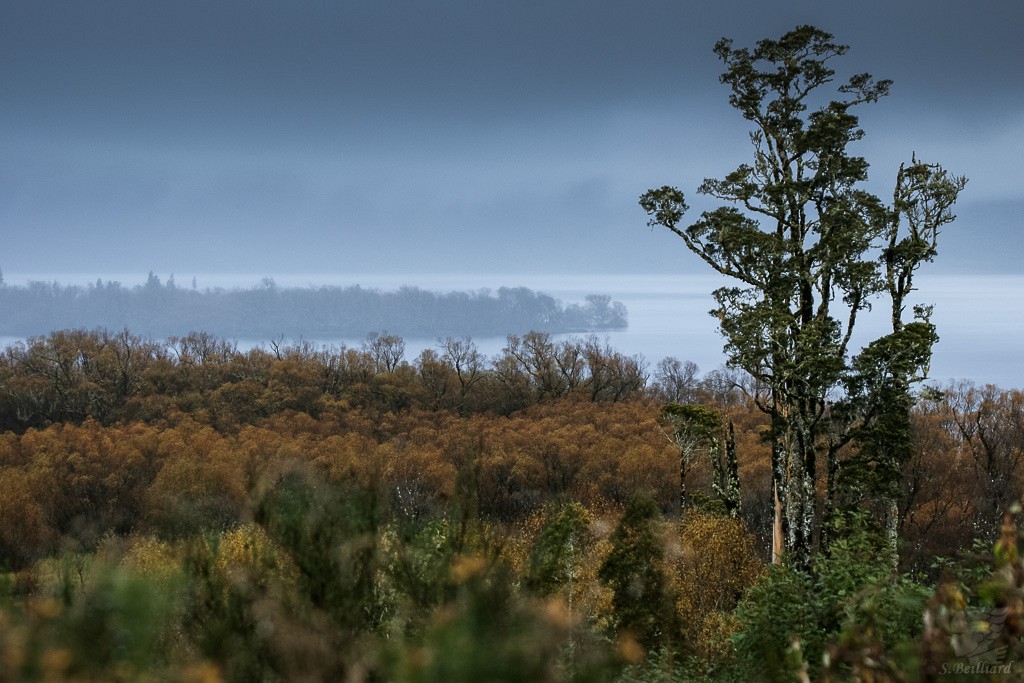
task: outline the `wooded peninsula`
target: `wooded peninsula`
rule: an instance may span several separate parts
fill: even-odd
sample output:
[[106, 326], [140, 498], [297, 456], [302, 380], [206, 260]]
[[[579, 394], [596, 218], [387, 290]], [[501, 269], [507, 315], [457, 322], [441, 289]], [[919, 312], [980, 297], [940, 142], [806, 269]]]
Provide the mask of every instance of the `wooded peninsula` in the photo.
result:
[[199, 330], [222, 337], [239, 339], [362, 338], [371, 332], [385, 330], [404, 336], [441, 337], [452, 335], [495, 336], [541, 329], [554, 333], [594, 331], [624, 328], [628, 323], [627, 307], [603, 294], [588, 295], [582, 303], [564, 304], [550, 296], [522, 287], [502, 287], [493, 292], [486, 289], [470, 292], [434, 292], [407, 286], [391, 292], [355, 286], [279, 287], [267, 277], [256, 287], [245, 289], [178, 287], [172, 276], [165, 282], [151, 272], [145, 284], [129, 287], [100, 280], [85, 286], [36, 281], [23, 286], [0, 285], [0, 335], [23, 337], [47, 334], [56, 329], [123, 329], [159, 339]]

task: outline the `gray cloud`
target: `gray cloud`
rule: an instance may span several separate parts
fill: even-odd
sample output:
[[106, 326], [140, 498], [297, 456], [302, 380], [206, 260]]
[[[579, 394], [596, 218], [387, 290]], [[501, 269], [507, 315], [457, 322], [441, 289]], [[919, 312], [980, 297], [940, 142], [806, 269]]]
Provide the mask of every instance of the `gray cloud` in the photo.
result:
[[490, 270], [495, 259], [508, 271], [674, 270], [683, 258], [681, 245], [646, 230], [635, 198], [649, 186], [672, 183], [692, 189], [703, 176], [720, 174], [746, 159], [745, 127], [727, 106], [711, 44], [725, 34], [744, 44], [806, 22], [820, 25], [853, 47], [841, 67], [896, 79], [894, 94], [863, 117], [868, 136], [862, 146], [881, 189], [912, 150], [973, 177], [962, 216], [972, 231], [1019, 241], [1017, 168], [1024, 118], [1024, 66], [1016, 35], [1024, 21], [1024, 6], [1014, 0], [968, 4], [949, 0], [831, 4], [801, 0], [783, 3], [642, 1], [637, 3], [452, 1], [422, 2], [156, 1], [64, 3], [47, 0], [7, 0], [0, 23], [0, 75], [5, 101], [0, 116], [0, 224], [6, 242], [0, 265], [7, 271], [154, 269], [182, 272], [217, 269], [277, 272], [341, 269]]

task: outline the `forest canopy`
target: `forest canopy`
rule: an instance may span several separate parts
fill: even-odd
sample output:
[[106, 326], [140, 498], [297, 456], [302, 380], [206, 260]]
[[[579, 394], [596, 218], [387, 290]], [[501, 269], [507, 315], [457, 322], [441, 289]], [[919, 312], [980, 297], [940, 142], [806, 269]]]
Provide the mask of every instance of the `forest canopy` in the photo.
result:
[[206, 289], [178, 287], [172, 277], [165, 283], [151, 272], [146, 283], [129, 288], [117, 282], [99, 280], [86, 286], [64, 285], [54, 282], [31, 282], [24, 286], [0, 285], [0, 335], [27, 336], [46, 334], [56, 329], [131, 329], [134, 333], [163, 338], [198, 330], [229, 338], [313, 338], [362, 337], [372, 331], [385, 329], [406, 336], [485, 335], [521, 334], [539, 328], [555, 333], [593, 331], [626, 327], [627, 309], [608, 295], [589, 295], [583, 303], [566, 304], [546, 294], [522, 287], [440, 293], [407, 286], [389, 292], [359, 286], [279, 287], [269, 277], [251, 289]]

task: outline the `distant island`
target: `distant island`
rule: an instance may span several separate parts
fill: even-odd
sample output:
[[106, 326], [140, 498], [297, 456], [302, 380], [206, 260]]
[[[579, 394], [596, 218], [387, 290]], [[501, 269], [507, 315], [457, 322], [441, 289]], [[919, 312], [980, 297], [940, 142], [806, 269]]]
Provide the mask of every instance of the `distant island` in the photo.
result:
[[224, 337], [244, 339], [361, 337], [378, 330], [406, 336], [484, 335], [520, 334], [534, 329], [553, 333], [598, 331], [627, 327], [627, 309], [608, 295], [588, 295], [583, 303], [563, 303], [548, 295], [520, 287], [437, 293], [406, 285], [393, 292], [353, 286], [280, 287], [269, 277], [251, 289], [233, 289], [181, 287], [171, 278], [164, 282], [151, 272], [146, 283], [130, 287], [100, 280], [85, 286], [36, 281], [20, 287], [0, 283], [0, 335], [24, 337], [47, 334], [61, 328], [124, 330], [157, 338], [180, 335], [193, 331], [202, 331]]

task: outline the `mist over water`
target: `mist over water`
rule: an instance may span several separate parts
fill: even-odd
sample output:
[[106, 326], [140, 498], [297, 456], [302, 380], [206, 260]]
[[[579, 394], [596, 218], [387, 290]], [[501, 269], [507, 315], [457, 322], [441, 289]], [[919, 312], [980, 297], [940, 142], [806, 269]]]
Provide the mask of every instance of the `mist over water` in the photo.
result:
[[[329, 285], [346, 286], [353, 285], [390, 291], [406, 285], [439, 292], [493, 290], [503, 287], [525, 287], [548, 294], [565, 303], [580, 303], [589, 294], [606, 294], [626, 305], [629, 315], [628, 329], [597, 333], [598, 338], [626, 355], [643, 354], [651, 367], [667, 355], [697, 363], [704, 372], [720, 366], [725, 360], [716, 319], [707, 313], [715, 306], [711, 291], [729, 283], [723, 278], [710, 274], [562, 275], [494, 273], [488, 274], [401, 274], [305, 273], [272, 276], [278, 287], [299, 287]], [[969, 276], [965, 275], [920, 275], [914, 303], [935, 304], [933, 319], [941, 339], [935, 348], [930, 381], [941, 384], [953, 379], [968, 379], [981, 384], [992, 383], [1007, 388], [1024, 388], [1024, 335], [1019, 334], [1024, 315], [1024, 275]], [[4, 275], [8, 285], [23, 285], [32, 280], [67, 284], [116, 281], [127, 287], [146, 282], [145, 273], [107, 273], [92, 275], [50, 273]], [[241, 273], [202, 273], [175, 275], [178, 287], [190, 287], [194, 276], [197, 288], [249, 288], [257, 285], [266, 275]], [[890, 311], [881, 305], [860, 317], [851, 349], [884, 333]], [[412, 361], [423, 349], [436, 347], [437, 338], [406, 337], [406, 359]], [[506, 342], [504, 336], [473, 337], [481, 352], [488, 356], [499, 354]], [[338, 338], [307, 340], [320, 345], [357, 347], [365, 338]], [[268, 343], [268, 339], [236, 339], [242, 350]], [[19, 339], [0, 336], [0, 344], [7, 345]], [[555, 340], [581, 334], [554, 335]]]

